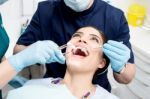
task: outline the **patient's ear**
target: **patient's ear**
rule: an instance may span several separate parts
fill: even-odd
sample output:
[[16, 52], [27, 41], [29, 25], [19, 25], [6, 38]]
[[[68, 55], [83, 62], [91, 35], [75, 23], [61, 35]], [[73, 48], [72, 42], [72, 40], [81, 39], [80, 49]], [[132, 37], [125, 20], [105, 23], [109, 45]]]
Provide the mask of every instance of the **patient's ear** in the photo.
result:
[[100, 61], [100, 65], [99, 63], [98, 68], [104, 68], [106, 64], [106, 60], [104, 58]]

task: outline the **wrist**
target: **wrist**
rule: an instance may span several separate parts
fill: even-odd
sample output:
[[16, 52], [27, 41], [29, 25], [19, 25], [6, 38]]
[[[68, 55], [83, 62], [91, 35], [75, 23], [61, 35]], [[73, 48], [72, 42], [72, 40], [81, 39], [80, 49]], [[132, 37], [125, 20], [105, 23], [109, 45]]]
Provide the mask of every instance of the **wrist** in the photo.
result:
[[120, 71], [118, 71], [118, 72], [113, 70], [114, 73], [120, 74], [124, 73], [124, 72], [126, 68], [126, 63]]
[[18, 60], [16, 55], [9, 57], [8, 60], [9, 64], [18, 72], [20, 72], [22, 69], [22, 67], [19, 60]]

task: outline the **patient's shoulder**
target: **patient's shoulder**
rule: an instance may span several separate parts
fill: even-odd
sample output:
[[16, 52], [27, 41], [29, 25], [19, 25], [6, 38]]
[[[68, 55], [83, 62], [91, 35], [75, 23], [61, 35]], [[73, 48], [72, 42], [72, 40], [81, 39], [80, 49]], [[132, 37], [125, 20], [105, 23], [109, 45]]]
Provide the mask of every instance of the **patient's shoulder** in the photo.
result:
[[50, 86], [48, 87], [53, 86], [52, 81], [58, 79], [62, 79], [60, 78], [40, 78], [42, 79], [37, 79], [29, 80], [25, 85], [25, 86], [28, 85], [37, 85]]
[[27, 85], [25, 86], [24, 86], [20, 88], [13, 90], [8, 93], [7, 99], [51, 99], [57, 95], [56, 93], [57, 93], [60, 91], [55, 89], [57, 88], [49, 88], [45, 86], [41, 85]]
[[[52, 84], [54, 85], [47, 87], [49, 86], [43, 86], [43, 83], [42, 85], [38, 84], [38, 85], [32, 83], [32, 84], [27, 83], [29, 84], [27, 85], [26, 85], [20, 88], [13, 90], [8, 93], [8, 95], [7, 99], [63, 99], [61, 98], [66, 99], [76, 99], [68, 90], [64, 84]], [[37, 81], [39, 81], [38, 79]]]
[[98, 85], [96, 87], [96, 91], [94, 97], [93, 95], [92, 99], [100, 99], [98, 98], [105, 99], [119, 99], [119, 98], [106, 90]]

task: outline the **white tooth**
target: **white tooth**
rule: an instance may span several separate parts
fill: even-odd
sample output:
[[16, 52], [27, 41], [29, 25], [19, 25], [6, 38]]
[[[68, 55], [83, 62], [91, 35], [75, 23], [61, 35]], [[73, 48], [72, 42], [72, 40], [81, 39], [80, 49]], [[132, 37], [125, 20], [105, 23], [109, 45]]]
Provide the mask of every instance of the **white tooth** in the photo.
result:
[[74, 47], [73, 49], [73, 53], [74, 55], [77, 49], [77, 47]]
[[81, 49], [81, 47], [76, 47], [77, 49]]
[[85, 48], [81, 48], [81, 51], [85, 52]]
[[83, 51], [87, 56], [88, 52], [87, 54], [87, 49], [86, 48], [82, 48], [81, 51]]
[[76, 46], [72, 46], [73, 50], [75, 47]]

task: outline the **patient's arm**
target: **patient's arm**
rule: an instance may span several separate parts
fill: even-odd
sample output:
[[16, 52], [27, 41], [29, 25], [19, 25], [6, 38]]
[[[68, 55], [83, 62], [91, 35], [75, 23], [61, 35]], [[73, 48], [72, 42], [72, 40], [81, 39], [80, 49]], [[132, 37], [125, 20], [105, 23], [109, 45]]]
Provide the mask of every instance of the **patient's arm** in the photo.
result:
[[128, 63], [128, 65], [127, 63], [125, 67], [123, 71], [122, 69], [122, 71], [120, 74], [114, 73], [113, 72], [115, 80], [120, 83], [126, 84], [130, 83], [133, 79], [135, 75], [135, 70], [136, 72], [135, 68], [135, 64]]
[[7, 60], [3, 61], [0, 65], [0, 88], [1, 90], [3, 86], [4, 87], [17, 73], [13, 67], [9, 64]]

